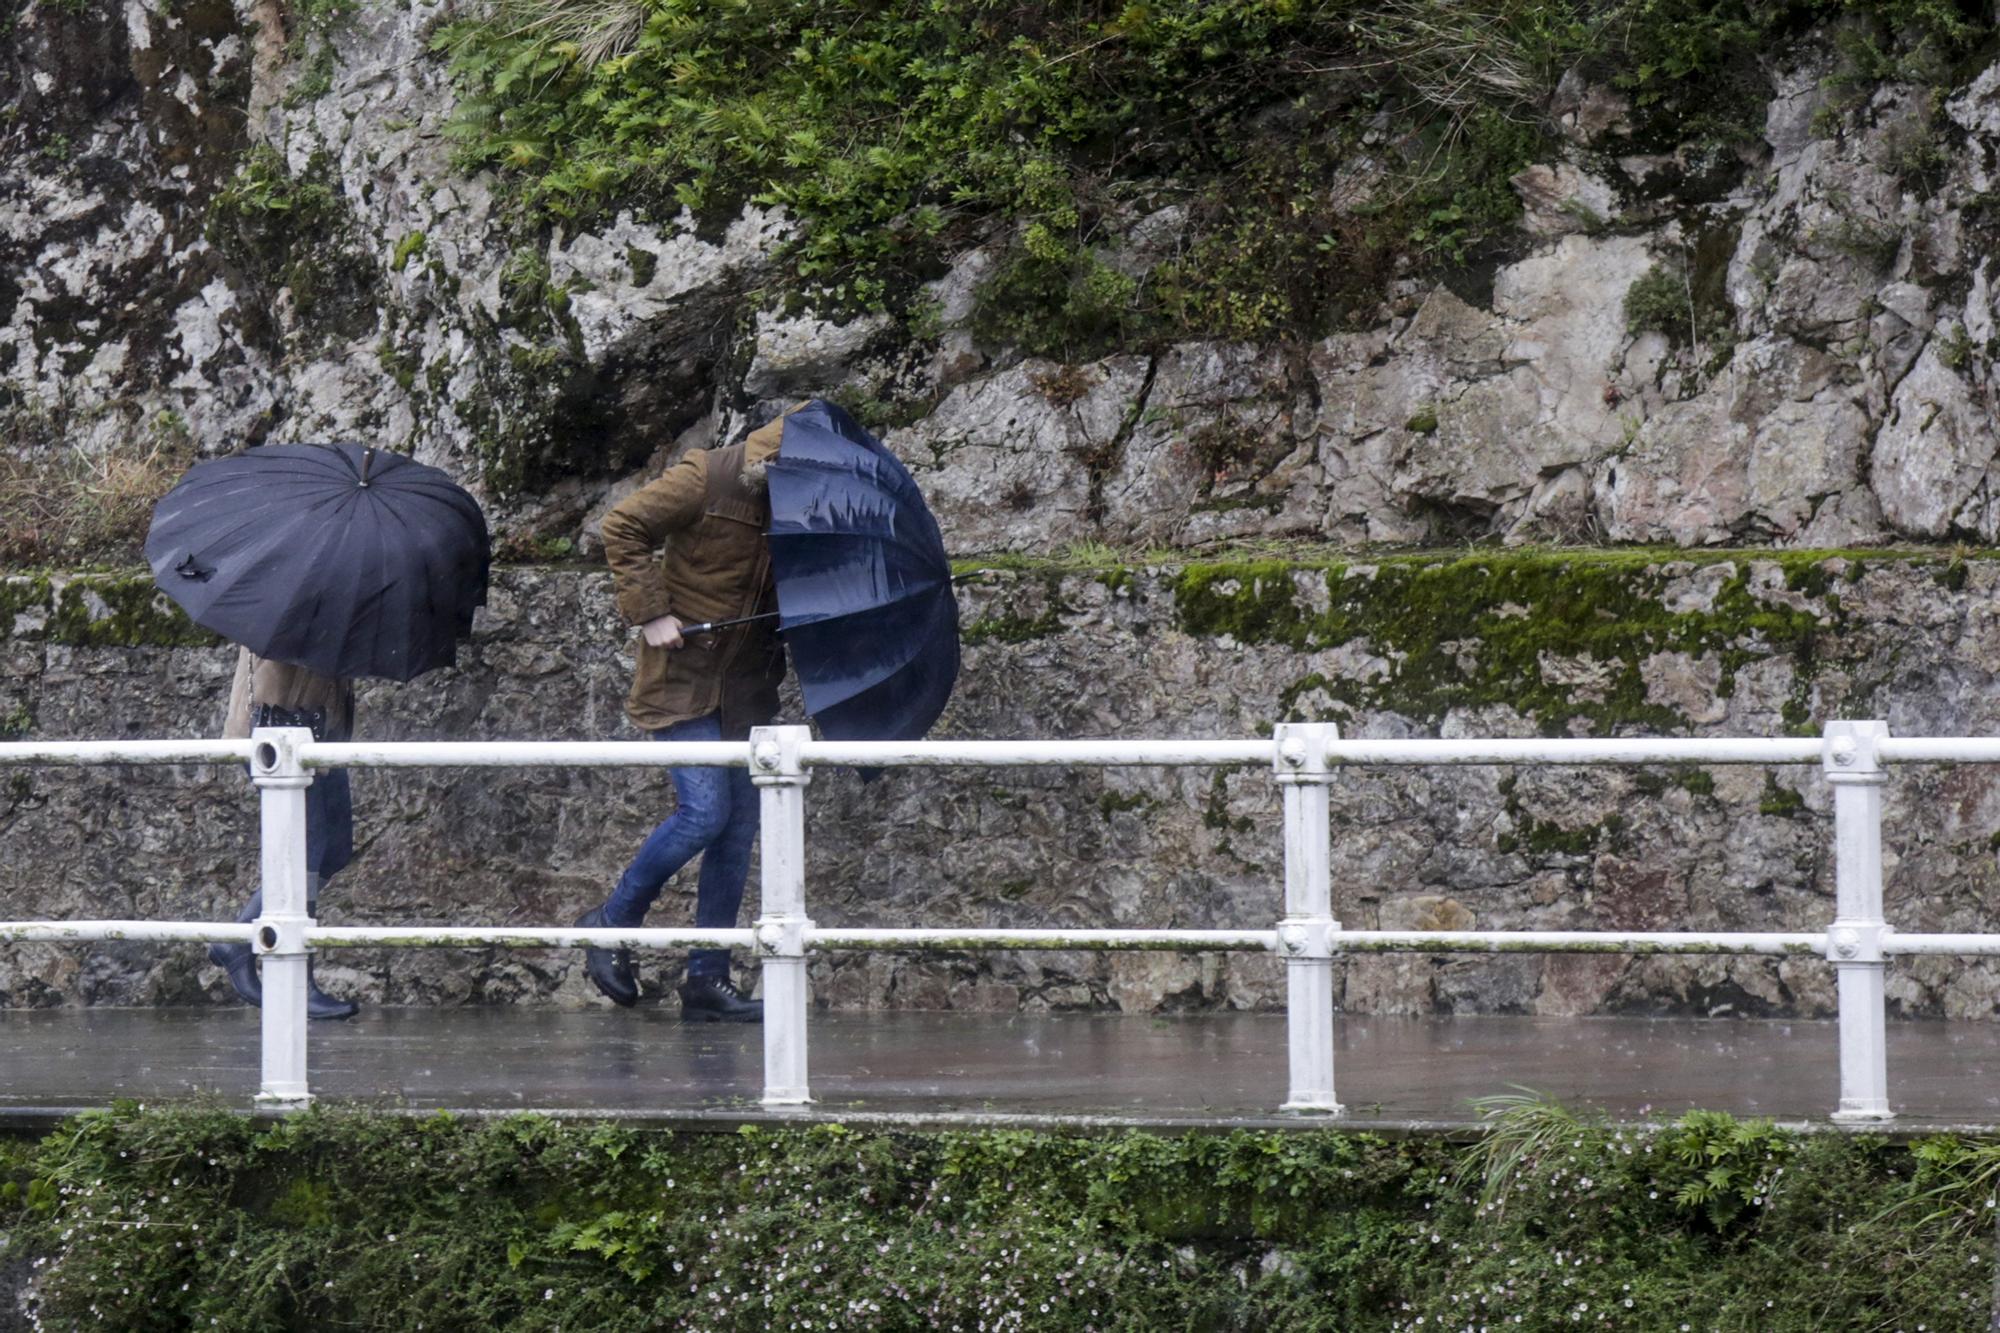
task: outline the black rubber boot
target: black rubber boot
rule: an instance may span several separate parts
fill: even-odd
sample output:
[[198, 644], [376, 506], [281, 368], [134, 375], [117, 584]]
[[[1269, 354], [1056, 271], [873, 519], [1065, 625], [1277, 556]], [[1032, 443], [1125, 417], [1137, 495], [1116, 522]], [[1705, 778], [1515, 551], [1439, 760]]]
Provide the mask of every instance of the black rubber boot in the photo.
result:
[[[248, 1004], [261, 1008], [262, 994], [261, 977], [253, 951], [248, 944], [219, 944], [211, 945], [209, 953], [210, 960], [224, 970], [233, 989]], [[312, 1020], [344, 1020], [356, 1015], [361, 1007], [355, 1002], [333, 997], [318, 989], [310, 962], [308, 968], [308, 1017]]]
[[683, 1022], [704, 1022], [760, 1023], [763, 1019], [762, 1001], [749, 998], [725, 977], [692, 977], [680, 989]]
[[261, 980], [251, 945], [244, 943], [215, 943], [210, 946], [208, 953], [211, 962], [224, 970], [232, 987], [241, 999], [249, 1005], [261, 1007]]
[[[208, 953], [211, 962], [224, 970], [233, 989], [244, 1002], [254, 1007], [261, 1007], [261, 979], [252, 947], [249, 943], [219, 943], [211, 944]], [[259, 889], [251, 897], [236, 919], [239, 924], [249, 923], [261, 915], [262, 893]]]
[[[621, 1007], [633, 1007], [639, 999], [639, 990], [632, 968], [629, 951], [594, 948], [585, 948], [585, 966], [587, 975], [599, 991]], [[608, 928], [611, 924], [604, 918], [603, 909], [599, 907], [586, 912], [573, 924], [580, 928]]]
[[318, 988], [314, 975], [313, 964], [308, 961], [308, 991], [307, 998], [308, 1016], [310, 1020], [338, 1021], [351, 1018], [357, 1014], [360, 1007], [357, 1002], [335, 998], [323, 992]]

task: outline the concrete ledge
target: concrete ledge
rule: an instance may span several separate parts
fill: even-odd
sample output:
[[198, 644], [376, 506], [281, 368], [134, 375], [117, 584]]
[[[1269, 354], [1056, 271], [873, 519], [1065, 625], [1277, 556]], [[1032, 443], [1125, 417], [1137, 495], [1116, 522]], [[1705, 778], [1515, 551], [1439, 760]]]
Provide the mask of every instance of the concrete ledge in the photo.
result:
[[[1697, 1106], [1822, 1130], [1837, 1099], [1836, 1026], [1818, 1021], [1491, 1016], [1423, 1019], [1352, 1016], [1338, 1022], [1338, 1089], [1351, 1114], [1334, 1120], [1283, 1114], [1286, 1027], [1281, 1017], [1254, 1013], [1169, 1016], [815, 1013], [812, 1028], [813, 1107], [789, 1114], [760, 1107], [761, 1029], [682, 1025], [675, 1010], [373, 1009], [351, 1023], [312, 1028], [312, 1086], [320, 1099], [392, 1113], [543, 1114], [699, 1129], [824, 1122], [917, 1130], [1022, 1127], [1079, 1131], [1338, 1128], [1383, 1133], [1466, 1134], [1479, 1124], [1475, 1098], [1527, 1088], [1625, 1124], [1659, 1123]], [[0, 1125], [29, 1130], [119, 1099], [211, 1097], [248, 1111], [258, 1075], [258, 1026], [253, 1011], [200, 1009], [0, 1011]], [[1898, 1134], [2000, 1128], [2000, 1026], [1905, 1021], [1889, 1028], [1891, 1097], [1899, 1119], [1865, 1132]]]

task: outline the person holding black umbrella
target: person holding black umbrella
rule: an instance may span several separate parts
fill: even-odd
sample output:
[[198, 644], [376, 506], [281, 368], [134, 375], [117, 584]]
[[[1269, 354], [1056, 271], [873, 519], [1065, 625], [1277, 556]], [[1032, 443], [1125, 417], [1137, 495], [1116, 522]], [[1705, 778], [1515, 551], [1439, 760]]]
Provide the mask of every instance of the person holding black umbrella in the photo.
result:
[[[658, 741], [740, 740], [775, 717], [786, 662], [776, 623], [777, 598], [765, 533], [770, 514], [763, 469], [779, 447], [782, 417], [729, 447], [693, 451], [607, 513], [600, 528], [620, 612], [642, 635], [626, 711], [633, 723]], [[579, 917], [577, 927], [637, 928], [671, 876], [699, 855], [695, 926], [730, 929], [738, 920], [759, 821], [759, 797], [746, 770], [683, 766], [671, 770], [678, 806], [644, 842], [605, 902]], [[727, 950], [693, 951], [680, 995], [684, 1020], [759, 1023], [763, 1007], [730, 981]], [[585, 954], [587, 976], [604, 995], [621, 1006], [634, 1006], [640, 995], [628, 951], [591, 948]], [[690, 638], [681, 632], [698, 621], [739, 621]]]
[[[353, 735], [353, 677], [406, 681], [453, 663], [486, 593], [490, 552], [486, 522], [474, 498], [439, 470], [367, 445], [270, 445], [200, 462], [156, 505], [144, 550], [158, 584], [195, 622], [241, 646], [224, 735], [242, 739], [256, 727], [305, 727], [317, 741], [345, 741]], [[319, 891], [353, 854], [353, 816], [347, 773], [339, 769], [316, 771], [306, 791], [308, 912], [316, 917]], [[261, 975], [249, 944], [217, 944], [209, 952], [240, 998], [261, 1005]], [[316, 1019], [350, 1018], [359, 1007], [308, 986], [308, 1013]], [[261, 891], [237, 919], [250, 921], [262, 913]]]
[[[908, 740], [925, 736], [949, 702], [959, 667], [958, 619], [952, 571], [937, 524], [909, 473], [892, 453], [835, 404], [811, 399], [728, 448], [693, 452], [607, 514], [601, 529], [621, 613], [643, 633], [627, 715], [659, 740], [737, 740], [774, 718], [788, 652], [798, 676], [803, 701], [825, 739]], [[584, 914], [578, 926], [636, 928], [670, 876], [700, 854], [695, 925], [723, 929], [736, 925], [758, 822], [758, 793], [744, 769], [674, 769], [680, 807], [651, 834], [604, 904]], [[729, 982], [726, 950], [694, 952], [681, 996], [685, 1019], [759, 1022], [762, 1008]], [[586, 972], [601, 991], [621, 1005], [635, 1004], [639, 992], [625, 951], [586, 950]]]

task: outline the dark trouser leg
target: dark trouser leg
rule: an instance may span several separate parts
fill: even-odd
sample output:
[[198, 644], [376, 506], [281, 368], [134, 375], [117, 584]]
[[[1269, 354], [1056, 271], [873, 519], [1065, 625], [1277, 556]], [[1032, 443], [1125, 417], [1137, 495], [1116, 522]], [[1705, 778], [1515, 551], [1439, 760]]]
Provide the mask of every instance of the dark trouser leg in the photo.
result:
[[[318, 986], [314, 975], [313, 962], [308, 963], [308, 1016], [315, 1020], [339, 1020], [353, 1017], [361, 1007], [357, 1002], [336, 998], [322, 991]], [[309, 872], [307, 914], [317, 920], [319, 896], [323, 881], [319, 874]]]
[[[731, 928], [737, 925], [745, 891], [751, 851], [759, 830], [760, 798], [747, 770], [727, 769], [728, 816], [720, 835], [707, 847], [698, 879], [695, 924], [701, 928]], [[729, 969], [728, 950], [694, 950], [689, 957], [688, 977], [727, 978]]]

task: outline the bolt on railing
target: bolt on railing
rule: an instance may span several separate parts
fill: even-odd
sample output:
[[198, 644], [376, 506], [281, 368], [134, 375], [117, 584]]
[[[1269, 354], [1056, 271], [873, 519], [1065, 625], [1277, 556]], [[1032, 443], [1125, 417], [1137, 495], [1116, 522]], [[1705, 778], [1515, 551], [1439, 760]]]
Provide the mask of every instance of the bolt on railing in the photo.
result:
[[[1343, 1114], [1334, 1079], [1334, 961], [1344, 953], [1493, 951], [1824, 956], [1837, 970], [1840, 1046], [1838, 1122], [1890, 1120], [1885, 1047], [1887, 959], [1898, 954], [2000, 955], [2000, 934], [1899, 934], [1884, 921], [1881, 831], [1884, 762], [2000, 763], [2000, 740], [1890, 737], [1881, 722], [1835, 722], [1817, 739], [1524, 739], [1342, 740], [1333, 724], [1280, 724], [1269, 741], [946, 741], [879, 743], [814, 741], [804, 726], [756, 728], [748, 743], [570, 742], [320, 743], [302, 729], [258, 729], [249, 741], [0, 742], [0, 764], [248, 763], [260, 799], [262, 914], [255, 922], [0, 922], [0, 942], [123, 940], [250, 941], [263, 963], [262, 1067], [258, 1102], [283, 1109], [308, 1104], [306, 974], [309, 949], [351, 947], [752, 947], [763, 965], [765, 1071], [763, 1105], [779, 1110], [808, 1106], [809, 953], [834, 949], [1262, 950], [1284, 958], [1287, 978], [1288, 1082], [1284, 1110], [1332, 1118]], [[1627, 765], [1659, 762], [1818, 765], [1833, 792], [1837, 913], [1824, 932], [1518, 931], [1348, 931], [1334, 916], [1330, 788], [1342, 767], [1388, 765]], [[805, 795], [813, 766], [1209, 765], [1269, 762], [1283, 802], [1285, 867], [1283, 915], [1266, 930], [818, 928], [808, 916], [805, 886]], [[306, 792], [315, 769], [345, 766], [653, 766], [748, 766], [761, 803], [762, 911], [751, 929], [593, 929], [534, 927], [326, 927], [309, 918], [306, 897]]]

